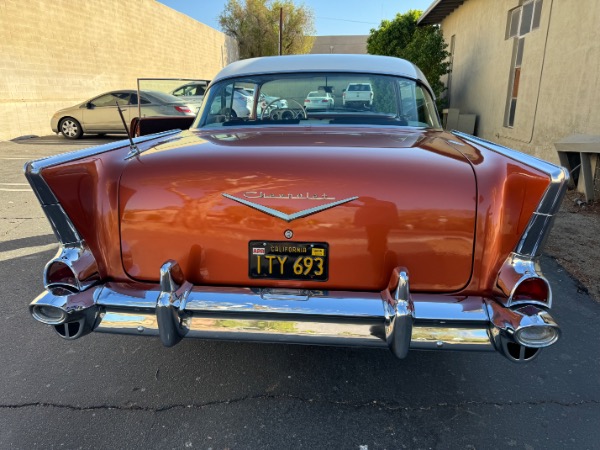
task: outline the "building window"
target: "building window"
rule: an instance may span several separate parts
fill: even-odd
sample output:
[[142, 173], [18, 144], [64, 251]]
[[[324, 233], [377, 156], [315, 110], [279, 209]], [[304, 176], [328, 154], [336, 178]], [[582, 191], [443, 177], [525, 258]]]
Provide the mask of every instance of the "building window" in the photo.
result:
[[505, 114], [504, 126], [512, 128], [514, 126], [521, 74], [521, 69], [524, 51], [525, 35], [539, 27], [543, 0], [524, 0], [520, 6], [509, 11], [508, 16], [506, 32], [506, 39], [512, 38], [514, 42], [513, 54], [509, 78], [509, 86], [507, 102]]
[[453, 65], [454, 56], [455, 42], [455, 35], [451, 35], [450, 43], [448, 75], [446, 94], [447, 103], [448, 107], [450, 106], [452, 81]]
[[524, 38], [520, 38], [515, 41], [515, 49], [511, 71], [510, 88], [505, 122], [505, 126], [509, 127], [513, 127], [514, 123], [519, 87], [521, 72], [521, 66], [523, 58], [524, 44], [525, 40]]
[[509, 11], [507, 24], [506, 39], [522, 37], [533, 30], [539, 28], [543, 0], [525, 0], [520, 6]]

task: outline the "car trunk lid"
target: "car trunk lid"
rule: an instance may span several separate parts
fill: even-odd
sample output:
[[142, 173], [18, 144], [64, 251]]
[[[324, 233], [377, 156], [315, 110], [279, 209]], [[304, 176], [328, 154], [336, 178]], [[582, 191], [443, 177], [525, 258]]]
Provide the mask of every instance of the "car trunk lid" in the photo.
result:
[[[457, 291], [468, 283], [471, 276], [476, 207], [476, 185], [473, 170], [463, 156], [444, 141], [421, 132], [373, 131], [367, 128], [362, 133], [354, 130], [288, 130], [245, 133], [182, 133], [180, 139], [152, 148], [127, 164], [120, 182], [121, 247], [124, 268], [133, 279], [158, 282], [160, 266], [169, 259], [178, 261], [189, 281], [198, 284], [249, 286], [271, 286], [320, 289], [379, 290], [385, 287], [394, 267], [403, 266], [409, 270], [413, 291], [444, 292]], [[261, 279], [251, 278], [250, 255], [257, 242], [300, 248], [304, 244], [326, 244], [328, 271], [326, 281]]]

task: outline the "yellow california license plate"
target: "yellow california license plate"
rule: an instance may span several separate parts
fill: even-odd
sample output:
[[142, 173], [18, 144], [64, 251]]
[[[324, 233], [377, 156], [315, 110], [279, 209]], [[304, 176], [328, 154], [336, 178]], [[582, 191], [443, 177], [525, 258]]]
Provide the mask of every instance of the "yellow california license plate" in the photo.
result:
[[329, 247], [326, 243], [256, 241], [249, 241], [249, 278], [319, 281], [328, 281], [328, 269]]

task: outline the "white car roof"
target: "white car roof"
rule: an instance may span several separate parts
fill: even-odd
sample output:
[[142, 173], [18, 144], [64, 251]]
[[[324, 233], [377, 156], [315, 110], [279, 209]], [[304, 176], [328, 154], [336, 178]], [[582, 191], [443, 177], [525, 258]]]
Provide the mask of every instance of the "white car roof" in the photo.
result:
[[320, 72], [346, 72], [404, 76], [421, 82], [431, 89], [425, 77], [419, 68], [410, 62], [399, 58], [375, 55], [341, 54], [309, 54], [305, 55], [292, 55], [265, 57], [246, 59], [234, 62], [222, 69], [213, 79], [213, 83], [229, 78], [243, 76], [277, 73]]

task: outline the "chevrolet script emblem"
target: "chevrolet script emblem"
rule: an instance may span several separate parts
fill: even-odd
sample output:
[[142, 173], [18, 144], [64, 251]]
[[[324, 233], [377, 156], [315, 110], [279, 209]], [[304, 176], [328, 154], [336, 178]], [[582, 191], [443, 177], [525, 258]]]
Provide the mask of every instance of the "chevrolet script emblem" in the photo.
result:
[[360, 197], [356, 196], [307, 209], [291, 214], [286, 214], [280, 211], [243, 199], [235, 197], [229, 194], [223, 193], [224, 197], [250, 207], [264, 213], [283, 220], [287, 222], [290, 222], [296, 219], [302, 218], [350, 202], [359, 198]]

